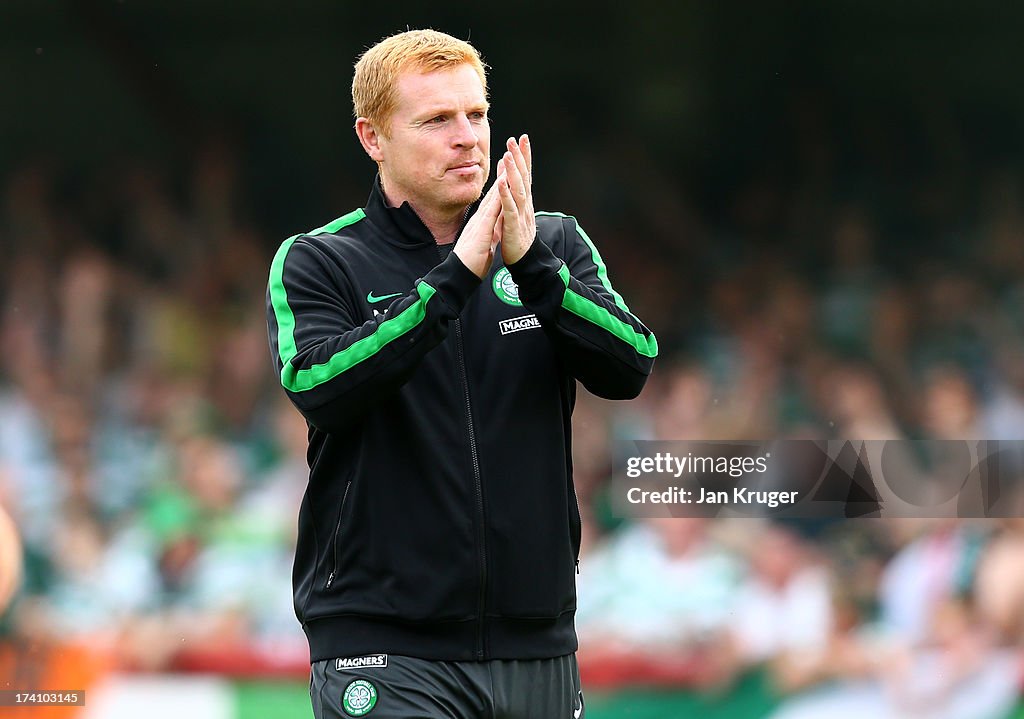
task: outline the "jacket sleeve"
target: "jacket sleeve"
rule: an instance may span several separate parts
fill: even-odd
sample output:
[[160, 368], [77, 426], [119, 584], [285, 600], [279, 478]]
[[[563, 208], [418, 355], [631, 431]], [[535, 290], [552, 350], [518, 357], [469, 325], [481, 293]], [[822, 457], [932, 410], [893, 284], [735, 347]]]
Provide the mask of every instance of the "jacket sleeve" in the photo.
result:
[[331, 271], [327, 261], [315, 245], [298, 235], [283, 243], [272, 263], [266, 299], [271, 352], [281, 383], [292, 401], [311, 424], [327, 432], [341, 431], [381, 397], [405, 384], [423, 357], [446, 338], [449, 322], [456, 317], [481, 281], [453, 253], [421, 279], [408, 293], [395, 299], [384, 314], [364, 322], [346, 298], [354, 295], [338, 285], [344, 281], [343, 273]]
[[[612, 287], [603, 261], [597, 249], [573, 217], [538, 212], [538, 223], [561, 220], [564, 243], [561, 257], [537, 237], [525, 256], [507, 268], [519, 288], [519, 296], [524, 306], [536, 314], [567, 370], [593, 394], [609, 399], [629, 399], [638, 395], [651, 371], [658, 349], [656, 337], [628, 308], [622, 298]], [[557, 239], [552, 242], [558, 248]]]

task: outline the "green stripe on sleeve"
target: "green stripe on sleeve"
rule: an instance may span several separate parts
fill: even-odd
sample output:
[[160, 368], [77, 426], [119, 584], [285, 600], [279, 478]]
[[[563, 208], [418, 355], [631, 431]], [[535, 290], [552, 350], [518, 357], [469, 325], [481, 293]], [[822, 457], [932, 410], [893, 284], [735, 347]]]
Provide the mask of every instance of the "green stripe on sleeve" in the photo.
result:
[[613, 288], [608, 277], [607, 268], [599, 252], [594, 244], [587, 234], [580, 225], [576, 218], [566, 214], [557, 212], [536, 212], [535, 216], [549, 216], [573, 219], [576, 227], [577, 232], [588, 246], [591, 252], [592, 259], [597, 269], [597, 273], [600, 280], [605, 288], [612, 296], [617, 306], [624, 311], [632, 314], [621, 295]]
[[294, 341], [294, 316], [287, 301], [287, 295], [283, 282], [283, 273], [284, 263], [288, 252], [298, 235], [296, 235], [284, 241], [278, 250], [272, 262], [269, 283], [269, 290], [273, 309], [278, 327], [278, 344], [280, 360], [285, 364], [297, 353]]
[[278, 327], [278, 341], [279, 353], [282, 363], [286, 365], [297, 352], [294, 340], [294, 316], [287, 300], [287, 293], [283, 283], [283, 273], [286, 256], [294, 241], [303, 234], [310, 236], [335, 232], [366, 217], [364, 211], [360, 208], [310, 232], [294, 235], [283, 242], [272, 261], [269, 283], [271, 301]]
[[[657, 357], [658, 351], [657, 339], [652, 332], [649, 337], [638, 332], [630, 325], [612, 314], [605, 308], [569, 289], [570, 271], [563, 261], [557, 274], [566, 288], [561, 305], [564, 309], [604, 329], [629, 344], [641, 355], [653, 358]], [[595, 264], [598, 268], [598, 274], [604, 286], [616, 299], [616, 305], [624, 311], [632, 315], [622, 299], [612, 288], [608, 279], [606, 268], [596, 248], [577, 223], [577, 229], [580, 235], [590, 247]], [[569, 217], [561, 213], [538, 212], [537, 215]]]
[[656, 338], [653, 333], [648, 337], [636, 331], [632, 326], [611, 314], [607, 309], [595, 304], [591, 301], [567, 288], [562, 301], [562, 307], [572, 313], [603, 328], [632, 346], [641, 355], [653, 358], [658, 356], [658, 347]]
[[287, 389], [294, 392], [306, 391], [334, 378], [361, 362], [371, 357], [388, 344], [416, 327], [425, 318], [426, 304], [436, 291], [433, 287], [422, 281], [416, 287], [419, 298], [415, 303], [394, 317], [383, 321], [374, 332], [333, 355], [324, 363], [314, 365], [308, 369], [296, 370], [291, 363], [285, 363], [281, 373], [282, 385]]
[[[278, 327], [279, 354], [282, 363], [281, 380], [283, 387], [294, 392], [306, 391], [330, 380], [377, 353], [388, 343], [410, 331], [424, 319], [426, 302], [434, 295], [436, 290], [423, 281], [416, 286], [419, 300], [396, 316], [383, 321], [373, 333], [331, 356], [326, 362], [299, 371], [290, 362], [298, 352], [294, 337], [295, 321], [294, 314], [288, 302], [287, 293], [283, 280], [284, 265], [288, 252], [294, 243], [301, 235], [295, 235], [284, 241], [275, 256], [271, 266], [269, 285], [271, 301]], [[304, 235], [314, 235], [335, 232], [364, 218], [365, 214], [360, 208]]]

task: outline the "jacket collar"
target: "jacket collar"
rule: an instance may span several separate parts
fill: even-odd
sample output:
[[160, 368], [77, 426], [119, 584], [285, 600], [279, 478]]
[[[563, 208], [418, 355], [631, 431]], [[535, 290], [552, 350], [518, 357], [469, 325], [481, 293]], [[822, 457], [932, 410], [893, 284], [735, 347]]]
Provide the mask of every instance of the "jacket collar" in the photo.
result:
[[[384, 195], [379, 174], [374, 180], [364, 212], [370, 220], [382, 230], [385, 237], [391, 243], [410, 248], [435, 244], [435, 238], [410, 205], [404, 201], [400, 207], [390, 207]], [[459, 234], [479, 205], [479, 199], [468, 208]]]

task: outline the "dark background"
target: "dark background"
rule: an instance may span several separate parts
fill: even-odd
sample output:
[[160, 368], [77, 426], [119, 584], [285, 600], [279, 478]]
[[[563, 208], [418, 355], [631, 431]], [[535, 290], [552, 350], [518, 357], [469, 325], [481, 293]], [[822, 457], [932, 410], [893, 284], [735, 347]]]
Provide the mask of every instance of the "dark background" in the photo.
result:
[[[1017, 71], [1024, 61], [1019, 32], [1024, 26], [1024, 9], [1014, 3], [837, 2], [691, 3], [550, 3], [505, 7], [396, 3], [372, 6], [338, 2], [104, 2], [97, 0], [5, 0], [0, 35], [0, 77], [6, 109], [0, 116], [0, 170], [41, 156], [81, 183], [96, 169], [144, 158], [178, 174], [203, 142], [222, 140], [242, 158], [249, 213], [270, 234], [283, 234], [360, 200], [369, 166], [350, 131], [350, 69], [356, 55], [379, 38], [407, 27], [431, 26], [473, 41], [490, 65], [495, 137], [529, 130], [538, 149], [539, 197], [559, 203], [585, 202], [570, 192], [582, 168], [619, 190], [620, 200], [601, 205], [609, 215], [649, 210], [658, 192], [677, 191], [711, 223], [737, 224], [735, 205], [752, 185], [785, 197], [812, 176], [828, 185], [818, 189], [827, 201], [862, 200], [916, 236], [969, 219], [977, 188], [988, 172], [1019, 167], [1024, 96]], [[745, 222], [770, 235], [780, 232], [786, 219], [766, 207]], [[357, 190], [356, 197], [340, 201], [336, 196]]]

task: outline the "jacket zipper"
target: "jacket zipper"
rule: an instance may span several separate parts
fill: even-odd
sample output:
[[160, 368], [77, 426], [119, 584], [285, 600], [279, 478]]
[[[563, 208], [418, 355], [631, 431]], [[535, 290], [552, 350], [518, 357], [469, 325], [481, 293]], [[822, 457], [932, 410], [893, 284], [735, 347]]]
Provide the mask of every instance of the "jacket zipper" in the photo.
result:
[[480, 579], [478, 598], [477, 660], [485, 659], [484, 636], [484, 618], [487, 578], [486, 555], [486, 534], [484, 520], [485, 516], [481, 475], [471, 406], [467, 372], [465, 363], [460, 322], [456, 318], [455, 323], [458, 362], [464, 393], [467, 415], [468, 429], [472, 461], [478, 518], [477, 529], [478, 564]]
[[336, 576], [338, 565], [338, 540], [343, 517], [343, 512], [352, 482], [350, 479], [346, 485], [338, 515], [338, 519], [334, 533], [333, 550], [333, 559], [332, 570], [329, 575], [325, 588], [330, 589]]
[[[477, 510], [477, 548], [478, 570], [480, 579], [477, 601], [477, 611], [478, 617], [476, 658], [482, 661], [486, 655], [484, 644], [484, 632], [487, 574], [486, 541], [485, 516], [481, 474], [472, 411], [460, 319], [456, 318], [453, 322], [455, 328], [457, 360], [463, 389], [470, 445]], [[471, 208], [467, 208], [460, 228], [456, 237], [460, 236], [468, 221]], [[445, 260], [441, 250], [437, 247], [438, 259]]]

